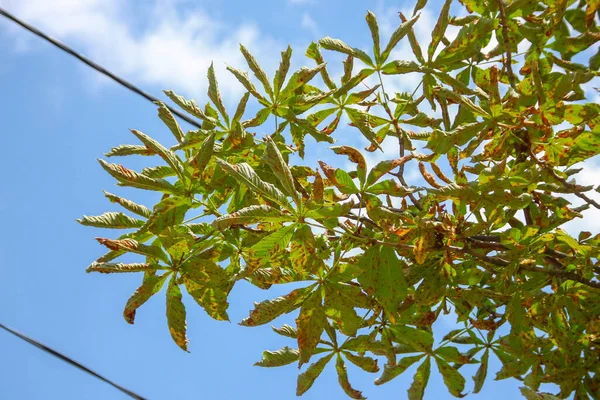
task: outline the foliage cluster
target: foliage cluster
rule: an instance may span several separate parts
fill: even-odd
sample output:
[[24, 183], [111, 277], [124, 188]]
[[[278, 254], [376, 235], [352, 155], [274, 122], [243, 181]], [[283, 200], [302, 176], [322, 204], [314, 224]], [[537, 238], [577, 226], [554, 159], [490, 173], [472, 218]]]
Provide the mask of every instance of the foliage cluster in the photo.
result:
[[[599, 188], [580, 186], [575, 180], [578, 164], [600, 153], [600, 105], [587, 101], [583, 86], [599, 74], [600, 51], [583, 64], [572, 60], [600, 40], [598, 25], [599, 0], [550, 0], [460, 0], [468, 13], [459, 17], [450, 15], [452, 0], [445, 0], [427, 48], [418, 43], [413, 29], [426, 2], [419, 0], [410, 19], [401, 14], [401, 23], [387, 42], [381, 40], [376, 16], [370, 11], [365, 18], [374, 43], [368, 53], [329, 36], [309, 46], [306, 53], [312, 64], [289, 74], [292, 49], [286, 48], [272, 80], [245, 47], [240, 47], [254, 78], [241, 69], [227, 68], [247, 90], [235, 110], [226, 110], [212, 65], [208, 72], [208, 103], [203, 107], [170, 91], [164, 92], [178, 106], [201, 121], [203, 128], [184, 132], [164, 103], [158, 104], [159, 116], [177, 141], [169, 148], [136, 129], [131, 132], [142, 144], [116, 146], [106, 156], [158, 156], [163, 163], [139, 172], [100, 159], [100, 165], [122, 185], [162, 193], [162, 199], [151, 209], [109, 192], [105, 196], [131, 213], [111, 212], [78, 220], [84, 225], [129, 230], [115, 239], [97, 238], [110, 251], [89, 266], [88, 272], [143, 274], [142, 284], [128, 300], [123, 315], [132, 324], [137, 309], [166, 285], [167, 323], [175, 344], [187, 351], [186, 309], [182, 301], [182, 287], [214, 320], [228, 320], [228, 294], [240, 279], [264, 289], [293, 282], [302, 284], [285, 296], [258, 303], [241, 325], [251, 327], [267, 324], [283, 314], [297, 313], [296, 325], [273, 328], [274, 332], [294, 340], [297, 346], [264, 352], [259, 367], [310, 364], [298, 377], [297, 395], [306, 392], [328, 363], [334, 363], [342, 389], [350, 398], [364, 398], [350, 383], [345, 365], [350, 362], [368, 373], [379, 373], [374, 384], [381, 385], [399, 376], [413, 364], [418, 366], [407, 397], [422, 399], [434, 363], [452, 396], [462, 397], [466, 392], [462, 366], [477, 364], [472, 393], [479, 393], [487, 376], [490, 357], [497, 357], [502, 365], [495, 379], [517, 378], [522, 381], [521, 391], [528, 399], [600, 398], [600, 236], [585, 231], [574, 237], [560, 228], [590, 207], [600, 208], [588, 193]], [[307, 135], [319, 143], [347, 142], [330, 148], [332, 157], [348, 157], [350, 169], [335, 168], [322, 161], [312, 167], [290, 164], [291, 155], [304, 156]], [[384, 87], [389, 75], [418, 74], [421, 81], [412, 93], [388, 93]], [[397, 139], [399, 155], [368, 168], [363, 152], [377, 152], [389, 136]], [[462, 329], [439, 333], [442, 342], [435, 344], [432, 325], [443, 314], [454, 314]], [[325, 50], [344, 54], [342, 80], [335, 82], [322, 54]], [[409, 42], [415, 61], [389, 59], [401, 39]], [[408, 165], [418, 167], [423, 184], [408, 183], [403, 172]], [[113, 261], [127, 252], [143, 256], [138, 264]], [[544, 382], [559, 385], [555, 395], [537, 393]], [[363, 151], [346, 144], [356, 142], [356, 134], [367, 139], [369, 146]], [[249, 99], [260, 106], [255, 116], [245, 119]], [[449, 26], [459, 26], [458, 35], [450, 41], [445, 35]], [[573, 206], [564, 196], [578, 196], [583, 205]], [[494, 36], [499, 43], [491, 51], [482, 52]], [[351, 128], [337, 129], [345, 116]], [[518, 53], [518, 45], [528, 43], [526, 52]], [[432, 117], [430, 109], [441, 111], [441, 118]], [[368, 87], [374, 77], [380, 83]]]

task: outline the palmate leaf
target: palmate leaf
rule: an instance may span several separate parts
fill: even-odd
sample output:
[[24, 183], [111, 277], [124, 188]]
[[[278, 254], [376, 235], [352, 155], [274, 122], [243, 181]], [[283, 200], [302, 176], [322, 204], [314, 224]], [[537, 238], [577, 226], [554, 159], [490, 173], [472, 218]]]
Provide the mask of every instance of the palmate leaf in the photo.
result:
[[374, 64], [370, 57], [363, 51], [359, 49], [351, 47], [341, 40], [328, 37], [318, 40], [321, 47], [327, 50], [335, 51], [346, 54], [355, 58], [359, 59], [369, 66], [374, 66]]
[[137, 309], [141, 306], [151, 297], [161, 289], [166, 279], [171, 273], [166, 273], [160, 276], [156, 275], [151, 275], [146, 277], [141, 285], [128, 300], [123, 313], [125, 320], [132, 325], [134, 322]]
[[167, 197], [156, 204], [152, 213], [140, 231], [149, 231], [158, 235], [166, 229], [182, 223], [188, 210], [191, 208], [191, 202], [188, 198], [174, 197]]
[[142, 263], [131, 263], [127, 264], [123, 263], [97, 262], [93, 262], [86, 270], [88, 273], [92, 272], [107, 273], [105, 274], [116, 273], [128, 273], [137, 272], [156, 271], [167, 268], [158, 264]]
[[275, 142], [269, 137], [266, 138], [265, 160], [272, 169], [275, 175], [281, 183], [287, 195], [291, 196], [298, 206], [301, 204], [300, 195], [296, 189], [291, 171], [288, 165], [285, 161]]
[[227, 312], [228, 304], [227, 299], [231, 286], [231, 282], [229, 274], [222, 268], [212, 261], [204, 259], [201, 254], [188, 260], [179, 268], [182, 272], [182, 280], [187, 291], [194, 300], [214, 319], [222, 321], [228, 321], [229, 319]]
[[197, 118], [214, 124], [218, 123], [214, 118], [207, 116], [203, 110], [198, 106], [195, 100], [187, 100], [181, 96], [177, 95], [173, 91], [169, 90], [165, 90], [164, 92], [171, 100], [185, 111]]
[[366, 356], [355, 355], [347, 351], [343, 351], [344, 356], [353, 364], [360, 368], [364, 371], [371, 373], [375, 373], [379, 371], [379, 367], [377, 363], [377, 360], [370, 357]]
[[209, 83], [208, 92], [208, 96], [213, 103], [216, 107], [227, 124], [229, 124], [229, 116], [223, 103], [219, 90], [218, 85], [215, 74], [214, 69], [213, 63], [210, 64], [207, 74]]
[[476, 373], [473, 378], [475, 385], [472, 393], [479, 393], [481, 390], [485, 381], [487, 374], [489, 354], [489, 349], [486, 349], [481, 359], [481, 363]]
[[350, 398], [355, 399], [366, 399], [362, 396], [362, 392], [355, 389], [351, 387], [348, 377], [347, 373], [346, 366], [340, 354], [338, 352], [336, 359], [336, 369], [338, 376], [338, 381], [340, 385], [344, 391]]
[[298, 330], [297, 337], [299, 352], [299, 367], [303, 364], [308, 362], [313, 354], [324, 330], [327, 323], [327, 319], [322, 305], [321, 290], [314, 291], [303, 301], [299, 316], [296, 320]]
[[223, 230], [236, 225], [250, 225], [261, 222], [282, 222], [291, 221], [292, 217], [288, 214], [283, 213], [281, 210], [265, 205], [253, 205], [240, 210], [231, 214], [222, 216], [216, 219], [212, 223], [213, 227], [218, 230]]
[[428, 355], [425, 360], [418, 368], [414, 376], [413, 381], [408, 391], [408, 400], [422, 400], [423, 398], [425, 389], [428, 383], [431, 367], [431, 360]]
[[240, 44], [240, 50], [245, 58], [248, 65], [256, 77], [262, 84], [264, 88], [266, 93], [271, 97], [273, 97], [273, 91], [266, 73], [264, 71], [260, 66], [257, 60], [252, 55], [244, 46]]
[[299, 355], [299, 351], [296, 349], [292, 349], [287, 346], [277, 351], [264, 351], [263, 354], [262, 359], [254, 364], [255, 366], [266, 367], [277, 367], [290, 364], [298, 360]]
[[385, 383], [395, 378], [401, 374], [405, 371], [412, 365], [423, 358], [425, 355], [414, 356], [406, 357], [402, 358], [398, 363], [394, 365], [386, 364], [382, 375], [374, 381], [375, 385], [380, 385]]
[[271, 184], [260, 179], [260, 178], [252, 167], [246, 163], [243, 163], [232, 165], [221, 159], [217, 159], [221, 167], [233, 176], [236, 180], [265, 197], [288, 209], [292, 209], [286, 197], [278, 188]]
[[296, 393], [297, 397], [302, 395], [312, 387], [316, 378], [320, 375], [324, 368], [334, 355], [333, 351], [332, 353], [328, 354], [309, 366], [306, 371], [298, 376]]
[[116, 212], [107, 212], [99, 216], [84, 216], [76, 221], [85, 226], [91, 226], [103, 228], [120, 229], [140, 228], [144, 223], [144, 221], [136, 219], [122, 213]]
[[163, 146], [158, 142], [150, 137], [139, 131], [132, 129], [131, 131], [146, 147], [150, 149], [156, 154], [160, 156], [176, 173], [183, 181], [185, 178], [185, 174], [183, 166], [181, 162], [175, 154], [168, 149]]
[[155, 155], [155, 152], [154, 152], [145, 146], [139, 145], [133, 145], [123, 144], [125, 145], [120, 145], [112, 148], [109, 152], [105, 153], [105, 157], [125, 156], [134, 155], [139, 155], [148, 156]]
[[[245, 72], [230, 66], [227, 66], [227, 70], [233, 74], [236, 78], [246, 89], [250, 93], [257, 99], [260, 101], [266, 101], [263, 96], [259, 93], [254, 85], [251, 81], [247, 73]], [[263, 121], [251, 126], [256, 126], [262, 124]], [[270, 114], [270, 110], [266, 109], [268, 113], [266, 115]]]
[[155, 103], [159, 106], [158, 111], [158, 116], [169, 129], [180, 144], [184, 139], [184, 134], [175, 118], [172, 113], [166, 105], [163, 102], [159, 101]]
[[273, 81], [273, 85], [275, 96], [278, 97], [280, 91], [289, 70], [292, 53], [292, 48], [288, 45], [287, 49], [281, 52], [281, 61], [279, 66], [275, 74]]
[[116, 251], [123, 250], [121, 251], [130, 252], [158, 259], [167, 263], [170, 261], [167, 256], [160, 247], [152, 245], [152, 246], [145, 245], [133, 239], [118, 239], [116, 240], [104, 238], [96, 238], [97, 241], [111, 250]]
[[99, 159], [99, 162], [103, 168], [105, 170], [111, 175], [119, 181], [119, 185], [135, 187], [141, 189], [176, 194], [180, 191], [166, 180], [158, 178], [151, 178], [124, 167], [118, 164], [111, 164]]
[[113, 203], [117, 203], [118, 204], [127, 210], [132, 212], [138, 215], [148, 218], [152, 213], [148, 208], [142, 205], [136, 203], [132, 201], [118, 196], [108, 192], [104, 191], [104, 195]]
[[169, 330], [174, 341], [182, 350], [187, 351], [188, 340], [186, 334], [187, 329], [186, 322], [186, 312], [184, 304], [182, 302], [182, 294], [177, 281], [176, 275], [174, 273], [168, 285], [166, 296], [166, 313]]
[[438, 368], [449, 391], [453, 396], [460, 398], [466, 396], [462, 392], [464, 389], [465, 383], [465, 379], [458, 370], [451, 366], [445, 361], [438, 357], [436, 357], [435, 360], [437, 364]]
[[291, 76], [286, 85], [281, 91], [279, 95], [280, 100], [287, 99], [294, 94], [294, 92], [306, 84], [314, 78], [314, 76], [325, 68], [326, 64], [320, 64], [313, 68], [302, 67]]
[[367, 12], [366, 21], [370, 30], [373, 43], [373, 53], [375, 57], [376, 64], [379, 65], [380, 51], [380, 41], [379, 28], [375, 14], [370, 11]]
[[290, 243], [293, 233], [296, 228], [296, 224], [292, 224], [279, 229], [270, 234], [251, 247], [249, 252], [253, 257], [264, 260], [266, 262], [274, 255], [286, 249]]
[[446, 0], [444, 3], [437, 22], [432, 32], [432, 38], [428, 48], [428, 60], [431, 61], [436, 50], [438, 46], [445, 34], [448, 24], [449, 20], [449, 16], [450, 6], [452, 4], [452, 0]]
[[388, 43], [382, 53], [380, 59], [380, 63], [383, 64], [388, 58], [391, 52], [396, 46], [401, 39], [408, 34], [412, 27], [420, 17], [420, 14], [417, 14], [407, 21], [401, 24], [392, 34]]
[[364, 157], [360, 151], [350, 146], [335, 146], [330, 148], [335, 152], [333, 153], [339, 154], [346, 155], [350, 161], [357, 164], [357, 174], [361, 185], [364, 185], [366, 178], [366, 162]]
[[414, 157], [412, 156], [405, 156], [401, 158], [397, 159], [381, 161], [370, 171], [368, 176], [366, 180], [366, 186], [372, 185], [383, 176], [394, 169], [406, 163]]
[[301, 304], [310, 294], [314, 286], [313, 285], [300, 289], [296, 289], [284, 296], [271, 300], [266, 300], [260, 303], [255, 303], [255, 308], [250, 313], [249, 317], [245, 319], [239, 324], [245, 326], [256, 326], [265, 324], [275, 319], [281, 315], [288, 313], [298, 308]]
[[[364, 287], [367, 293], [371, 293], [386, 312], [387, 317], [393, 322], [396, 318], [396, 314], [400, 303], [406, 297], [407, 291], [407, 285], [402, 268], [402, 264], [391, 247], [371, 246], [361, 257], [359, 265], [364, 271], [358, 278], [359, 283]], [[373, 266], [379, 266], [374, 269]]]

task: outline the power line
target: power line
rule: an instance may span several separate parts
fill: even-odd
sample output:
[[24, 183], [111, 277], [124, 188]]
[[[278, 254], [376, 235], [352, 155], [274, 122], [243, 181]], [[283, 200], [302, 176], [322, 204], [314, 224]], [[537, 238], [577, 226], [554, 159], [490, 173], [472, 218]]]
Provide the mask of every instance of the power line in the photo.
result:
[[0, 323], [0, 328], [5, 330], [36, 347], [68, 363], [109, 384], [124, 393], [137, 400], [146, 400], [145, 398], [113, 382], [95, 372], [81, 364], [62, 354], [25, 335], [18, 332]]
[[[153, 103], [161, 100], [143, 91], [127, 81], [119, 77], [93, 61], [78, 53], [65, 44], [56, 39], [53, 38], [31, 25], [19, 19], [2, 8], [0, 8], [0, 14], [8, 19], [67, 53], [81, 61], [90, 67], [108, 77], [119, 84], [143, 97], [147, 100]], [[202, 128], [198, 122], [186, 115], [166, 105], [167, 108], [175, 115], [192, 125], [198, 128]]]

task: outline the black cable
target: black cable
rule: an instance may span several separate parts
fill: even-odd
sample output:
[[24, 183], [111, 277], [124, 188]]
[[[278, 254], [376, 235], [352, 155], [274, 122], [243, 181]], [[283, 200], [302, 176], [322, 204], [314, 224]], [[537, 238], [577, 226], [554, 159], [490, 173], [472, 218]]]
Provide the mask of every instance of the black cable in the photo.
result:
[[[129, 82], [119, 77], [87, 58], [78, 53], [63, 43], [47, 35], [31, 25], [19, 19], [2, 8], [0, 8], [0, 14], [15, 23], [74, 57], [78, 59], [87, 65], [128, 89], [134, 92], [148, 100], [154, 103], [160, 100], [136, 87]], [[167, 108], [175, 115], [196, 127], [201, 129], [201, 126], [198, 122], [184, 114], [166, 105]]]
[[66, 356], [28, 337], [0, 323], [0, 328], [1, 328], [40, 349], [82, 370], [111, 385], [122, 392], [137, 400], [146, 400], [145, 398], [113, 382]]

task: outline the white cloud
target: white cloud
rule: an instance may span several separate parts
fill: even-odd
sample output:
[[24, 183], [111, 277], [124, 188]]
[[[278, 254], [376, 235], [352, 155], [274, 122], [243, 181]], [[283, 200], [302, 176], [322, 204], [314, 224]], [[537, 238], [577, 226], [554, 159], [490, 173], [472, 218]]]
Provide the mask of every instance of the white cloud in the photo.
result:
[[305, 12], [303, 15], [301, 23], [302, 27], [310, 31], [313, 36], [316, 37], [320, 37], [318, 26], [315, 20], [312, 18], [310, 14]]
[[[277, 49], [284, 47], [274, 40], [263, 35], [255, 25], [249, 23], [234, 27], [210, 17], [199, 9], [189, 10], [183, 15], [177, 12], [177, 4], [182, 0], [158, 0], [146, 6], [152, 15], [152, 24], [148, 24], [148, 15], [140, 15], [131, 3], [114, 0], [57, 0], [50, 2], [46, 0], [0, 0], [0, 6], [51, 35], [66, 42], [108, 69], [131, 80], [137, 84], [151, 84], [163, 89], [173, 89], [187, 96], [204, 98], [207, 86], [206, 71], [213, 59], [219, 83], [224, 97], [237, 97], [242, 92], [242, 88], [231, 74], [225, 70], [225, 63], [247, 70], [246, 64], [239, 50], [239, 43], [244, 43], [267, 70], [276, 68]], [[25, 38], [33, 42], [33, 37], [29, 34], [5, 25], [9, 33], [15, 37], [15, 43], [22, 43]], [[20, 49], [27, 51], [32, 49], [21, 44]]]

